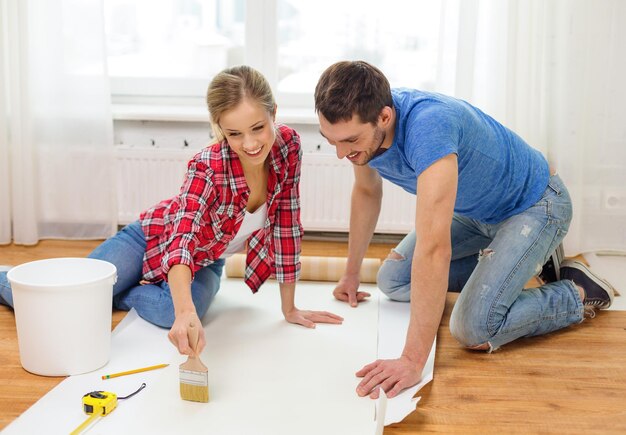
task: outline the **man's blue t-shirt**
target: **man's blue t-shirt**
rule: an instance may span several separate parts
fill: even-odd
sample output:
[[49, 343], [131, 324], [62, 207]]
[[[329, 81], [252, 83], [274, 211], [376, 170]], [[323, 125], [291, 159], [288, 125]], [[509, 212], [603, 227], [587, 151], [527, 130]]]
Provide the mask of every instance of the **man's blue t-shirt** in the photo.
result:
[[408, 192], [416, 194], [417, 177], [433, 163], [445, 156], [454, 153], [458, 155], [458, 182], [457, 195], [454, 209], [455, 213], [486, 223], [498, 223], [527, 209], [539, 200], [549, 181], [549, 166], [543, 155], [510, 130], [467, 102], [439, 94], [401, 88], [391, 90], [396, 114], [396, 124], [393, 145], [385, 152], [369, 161], [369, 166], [377, 170], [382, 177], [402, 187]]

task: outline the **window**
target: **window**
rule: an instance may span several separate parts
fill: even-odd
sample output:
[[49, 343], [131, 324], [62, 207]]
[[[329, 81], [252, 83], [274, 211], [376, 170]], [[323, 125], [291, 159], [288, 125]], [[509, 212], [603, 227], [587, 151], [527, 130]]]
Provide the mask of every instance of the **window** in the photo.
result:
[[319, 76], [326, 67], [339, 60], [364, 60], [378, 66], [389, 79], [392, 86], [406, 86], [432, 90], [436, 80], [441, 1], [400, 1], [388, 0], [383, 8], [378, 0], [278, 0], [278, 76], [277, 91], [279, 95], [287, 97], [302, 96], [302, 100], [312, 95]]
[[313, 90], [321, 72], [334, 61], [363, 59], [376, 65], [389, 77], [392, 86], [405, 86], [434, 89], [437, 73], [442, 1], [414, 1], [388, 0], [383, 8], [377, 0], [139, 0], [132, 2], [121, 0], [105, 0], [108, 61], [114, 96], [203, 97], [209, 79], [225, 67], [246, 63], [262, 71], [272, 84], [282, 107], [311, 107]]
[[227, 66], [244, 63], [245, 21], [245, 0], [138, 0], [130, 2], [123, 0], [105, 0], [105, 16], [109, 74], [112, 79], [113, 95], [194, 96], [203, 96], [206, 89], [208, 79]]

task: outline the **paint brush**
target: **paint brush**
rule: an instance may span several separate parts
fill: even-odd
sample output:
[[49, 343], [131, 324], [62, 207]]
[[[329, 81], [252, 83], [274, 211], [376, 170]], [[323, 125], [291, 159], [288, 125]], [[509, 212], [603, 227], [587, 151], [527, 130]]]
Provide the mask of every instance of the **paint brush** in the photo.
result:
[[180, 365], [179, 369], [180, 377], [180, 396], [184, 400], [199, 402], [209, 402], [208, 381], [208, 369], [201, 361], [196, 351], [199, 335], [198, 326], [194, 325], [189, 325], [188, 334], [189, 344], [194, 353], [188, 357], [187, 361]]

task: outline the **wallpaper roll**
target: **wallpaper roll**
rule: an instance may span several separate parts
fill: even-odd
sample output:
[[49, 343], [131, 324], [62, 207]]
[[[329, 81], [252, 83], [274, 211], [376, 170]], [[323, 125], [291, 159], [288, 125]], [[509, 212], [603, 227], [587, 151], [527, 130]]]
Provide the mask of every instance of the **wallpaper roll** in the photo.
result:
[[[342, 276], [346, 266], [347, 258], [342, 257], [301, 256], [301, 269], [300, 280], [313, 281], [338, 281]], [[361, 266], [360, 277], [362, 283], [376, 283], [376, 276], [381, 263], [381, 259], [371, 258], [365, 258]], [[244, 277], [245, 265], [245, 254], [235, 254], [226, 260], [225, 268], [227, 277], [236, 277], [240, 278]]]

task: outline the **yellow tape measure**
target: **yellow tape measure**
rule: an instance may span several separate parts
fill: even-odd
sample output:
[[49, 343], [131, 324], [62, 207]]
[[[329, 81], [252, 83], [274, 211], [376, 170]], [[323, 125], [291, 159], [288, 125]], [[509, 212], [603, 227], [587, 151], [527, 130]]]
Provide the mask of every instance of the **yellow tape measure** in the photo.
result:
[[[118, 397], [115, 393], [104, 391], [93, 391], [84, 395], [82, 398], [83, 411], [90, 416], [73, 431], [72, 431], [70, 435], [76, 435], [80, 433], [90, 425], [96, 418], [105, 416], [109, 414], [117, 407], [118, 401]], [[119, 397], [120, 400], [129, 398], [141, 391], [146, 385], [144, 382], [139, 389], [130, 395], [123, 397]]]
[[84, 413], [89, 415], [94, 414], [105, 416], [114, 410], [117, 406], [117, 396], [115, 393], [104, 391], [92, 391], [92, 392], [85, 394], [82, 399]]

